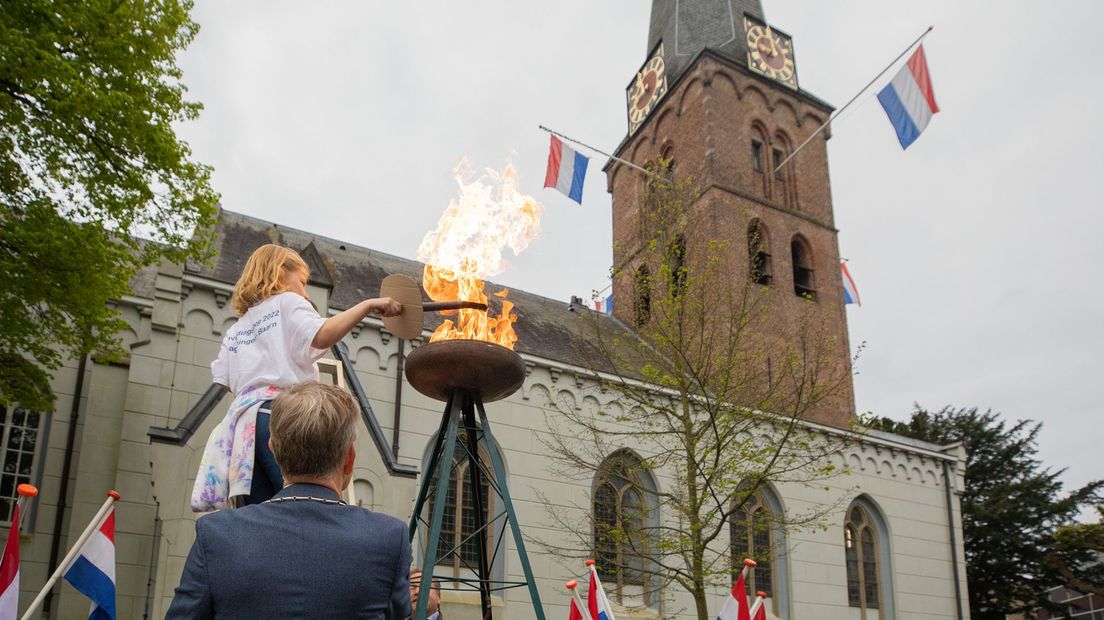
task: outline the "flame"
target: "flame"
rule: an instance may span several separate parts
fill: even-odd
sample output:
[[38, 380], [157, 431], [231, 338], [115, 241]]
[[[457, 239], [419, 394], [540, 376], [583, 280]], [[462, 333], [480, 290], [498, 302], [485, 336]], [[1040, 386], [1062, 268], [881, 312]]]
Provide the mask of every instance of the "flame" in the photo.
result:
[[[509, 164], [500, 172], [490, 169], [477, 177], [466, 158], [461, 160], [453, 172], [459, 188], [458, 196], [452, 199], [434, 231], [426, 234], [416, 256], [424, 263], [423, 286], [427, 294], [436, 301], [460, 300], [488, 303], [483, 279], [503, 272], [507, 264], [502, 254], [507, 246], [517, 255], [538, 235], [542, 207], [535, 199], [518, 191], [516, 170]], [[456, 311], [455, 320], [446, 319], [431, 336], [430, 342], [454, 339], [474, 339], [488, 341], [513, 349], [517, 336], [512, 324], [518, 319], [511, 311], [515, 305], [506, 298], [509, 290], [504, 289], [493, 294], [501, 299], [501, 310], [493, 317], [490, 305], [487, 312], [467, 309]]]

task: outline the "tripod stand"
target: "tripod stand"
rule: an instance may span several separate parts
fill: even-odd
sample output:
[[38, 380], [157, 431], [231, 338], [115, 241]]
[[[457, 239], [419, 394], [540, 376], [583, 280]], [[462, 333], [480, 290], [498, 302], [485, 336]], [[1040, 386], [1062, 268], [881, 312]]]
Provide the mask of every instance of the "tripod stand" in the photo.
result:
[[[419, 594], [414, 618], [424, 618], [435, 567], [440, 561], [456, 558], [461, 565], [475, 574], [475, 578], [446, 577], [439, 580], [454, 583], [456, 589], [479, 589], [483, 619], [492, 619], [492, 593], [527, 585], [537, 620], [545, 618], [519, 526], [510, 496], [504, 466], [496, 447], [480, 393], [457, 388], [450, 392], [427, 467], [423, 474], [410, 524], [409, 533], [412, 543], [420, 524], [428, 528]], [[448, 541], [441, 545], [441, 533], [449, 483], [452, 473], [462, 465], [464, 459], [456, 460], [458, 445], [467, 458], [467, 488], [473, 499], [474, 531], [454, 546]], [[524, 581], [513, 581], [494, 577], [493, 565], [501, 555], [507, 525], [512, 535], [524, 575]], [[464, 557], [463, 549], [474, 537], [478, 550], [474, 564]], [[432, 504], [428, 523], [421, 517], [434, 485]], [[488, 542], [488, 532], [493, 532], [497, 523], [501, 526], [492, 551]], [[480, 455], [481, 445], [490, 462], [490, 473]], [[493, 505], [484, 494], [484, 483], [490, 496], [499, 498]], [[493, 508], [497, 513], [491, 519], [487, 512]], [[463, 505], [462, 498], [457, 498], [457, 505]]]

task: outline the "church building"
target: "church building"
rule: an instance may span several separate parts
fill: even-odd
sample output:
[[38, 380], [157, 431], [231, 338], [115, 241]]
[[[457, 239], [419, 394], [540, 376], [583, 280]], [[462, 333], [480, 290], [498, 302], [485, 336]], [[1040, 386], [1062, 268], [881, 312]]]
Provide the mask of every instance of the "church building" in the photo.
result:
[[[0, 409], [0, 520], [10, 519], [17, 483], [32, 482], [42, 490], [23, 521], [21, 600], [24, 609], [113, 488], [121, 494], [116, 513], [116, 581], [118, 618], [163, 618], [196, 532], [189, 497], [206, 439], [231, 401], [212, 383], [209, 365], [235, 316], [229, 303], [234, 283], [254, 248], [272, 242], [298, 250], [310, 267], [309, 297], [323, 316], [332, 316], [378, 293], [384, 276], [399, 273], [421, 281], [422, 264], [233, 211], [219, 212], [212, 264], [162, 264], [139, 273], [128, 296], [114, 303], [129, 327], [119, 335], [129, 355], [122, 360], [74, 359], [54, 375], [55, 411], [34, 413], [16, 406]], [[686, 235], [728, 240], [727, 270], [767, 290], [775, 339], [790, 338], [783, 326], [812, 307], [835, 345], [829, 365], [850, 378], [851, 363], [829, 177], [826, 130], [789, 158], [831, 115], [833, 107], [800, 87], [793, 39], [765, 19], [760, 0], [654, 0], [641, 69], [627, 80], [627, 132], [614, 155], [646, 169], [661, 158], [702, 188]], [[965, 452], [960, 445], [941, 446], [856, 427], [853, 388], [849, 378], [842, 390], [814, 410], [805, 428], [843, 443], [831, 458], [842, 474], [815, 485], [784, 484], [764, 486], [745, 514], [798, 514], [814, 506], [836, 506], [820, 527], [794, 530], [751, 528], [751, 519], [732, 523], [728, 543], [734, 557], [749, 555], [760, 561], [751, 588], [767, 592], [767, 617], [785, 620], [963, 620], [969, 617], [959, 498], [964, 486]], [[568, 399], [584, 411], [597, 410], [586, 381], [594, 369], [578, 319], [583, 313], [631, 339], [642, 319], [639, 244], [638, 213], [645, 205], [646, 182], [639, 172], [612, 158], [604, 167], [613, 201], [614, 314], [599, 315], [576, 300], [555, 300], [512, 289], [525, 376], [521, 390], [487, 407], [519, 520], [529, 537], [569, 548], [572, 538], [555, 527], [545, 502], [564, 507], [564, 518], [584, 524], [623, 508], [624, 489], [596, 480], [570, 480], [557, 475], [553, 454], [535, 437], [557, 399]], [[368, 317], [318, 364], [322, 380], [346, 386], [360, 403], [362, 421], [350, 502], [408, 521], [443, 405], [414, 391], [404, 377], [404, 359], [430, 336], [404, 341], [387, 331], [380, 320]], [[681, 590], [651, 591], [649, 579], [622, 571], [605, 579], [617, 618], [693, 618], [693, 601]], [[546, 618], [567, 618], [565, 581], [585, 575], [583, 563], [526, 542]], [[442, 535], [453, 546], [469, 545], [473, 506], [460, 475], [451, 480]], [[86, 618], [88, 600], [64, 583], [47, 602], [47, 618]], [[495, 594], [494, 617], [524, 620], [536, 617], [524, 587]], [[444, 592], [443, 610], [449, 620], [480, 618], [478, 592]], [[512, 539], [498, 531], [490, 541], [503, 547], [491, 568], [498, 577], [523, 578]], [[434, 572], [464, 577], [464, 549]], [[731, 584], [718, 584], [709, 605], [719, 611]], [[607, 454], [609, 459], [640, 458], [629, 444]], [[678, 527], [671, 515], [657, 514], [659, 522]]]

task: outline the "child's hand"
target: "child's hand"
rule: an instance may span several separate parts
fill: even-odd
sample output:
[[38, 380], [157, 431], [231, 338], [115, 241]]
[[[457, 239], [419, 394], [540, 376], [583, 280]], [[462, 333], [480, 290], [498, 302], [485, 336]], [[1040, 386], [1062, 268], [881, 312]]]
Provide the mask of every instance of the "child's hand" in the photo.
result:
[[402, 311], [402, 307], [401, 303], [389, 297], [377, 298], [370, 300], [370, 312], [378, 314], [384, 317], [391, 317], [398, 316]]

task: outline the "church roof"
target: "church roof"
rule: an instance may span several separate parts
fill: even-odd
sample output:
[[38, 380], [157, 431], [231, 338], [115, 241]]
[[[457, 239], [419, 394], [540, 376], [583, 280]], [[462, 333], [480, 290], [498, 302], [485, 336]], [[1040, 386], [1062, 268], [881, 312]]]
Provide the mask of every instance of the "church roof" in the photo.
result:
[[[210, 265], [191, 262], [186, 267], [186, 273], [231, 285], [237, 280], [248, 257], [259, 245], [277, 243], [301, 251], [311, 247], [312, 272], [323, 266], [326, 274], [312, 274], [312, 282], [332, 282], [329, 307], [339, 310], [347, 309], [364, 299], [378, 296], [383, 277], [396, 273], [408, 275], [420, 283], [423, 266], [420, 262], [365, 248], [223, 209], [219, 213], [214, 243], [215, 254]], [[515, 303], [514, 312], [518, 318], [515, 328], [520, 338], [514, 348], [520, 353], [597, 370], [610, 370], [606, 361], [587, 343], [593, 340], [595, 325], [608, 334], [629, 336], [621, 341], [637, 340], [630, 329], [608, 315], [566, 301], [552, 299], [519, 289], [511, 289], [508, 298]], [[426, 313], [427, 328], [434, 329], [442, 319], [433, 313]], [[486, 287], [488, 293], [504, 288], [487, 280]]]

